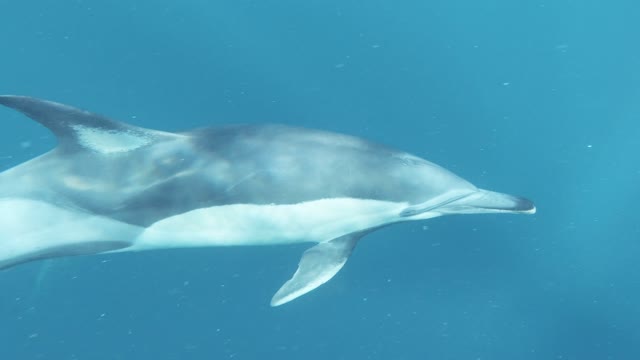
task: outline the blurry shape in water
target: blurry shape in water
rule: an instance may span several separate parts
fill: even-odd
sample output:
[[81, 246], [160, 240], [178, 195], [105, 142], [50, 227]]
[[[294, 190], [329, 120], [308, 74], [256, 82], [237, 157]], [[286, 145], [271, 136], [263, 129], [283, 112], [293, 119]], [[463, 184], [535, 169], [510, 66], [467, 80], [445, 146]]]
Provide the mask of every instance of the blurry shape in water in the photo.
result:
[[54, 265], [54, 260], [50, 259], [46, 259], [40, 262], [40, 266], [36, 275], [33, 288], [31, 292], [31, 295], [28, 303], [33, 304], [35, 300], [40, 296], [40, 292], [47, 277], [51, 270]]

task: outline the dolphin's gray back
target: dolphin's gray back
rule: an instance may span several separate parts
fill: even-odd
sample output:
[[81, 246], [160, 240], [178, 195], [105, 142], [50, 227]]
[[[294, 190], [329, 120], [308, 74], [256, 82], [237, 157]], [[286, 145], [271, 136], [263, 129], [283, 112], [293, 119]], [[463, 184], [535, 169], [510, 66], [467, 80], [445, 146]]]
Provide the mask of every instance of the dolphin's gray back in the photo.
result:
[[[471, 184], [435, 164], [381, 145], [349, 136], [323, 131], [276, 125], [236, 125], [209, 128], [186, 133], [174, 140], [159, 141], [153, 145], [124, 154], [106, 155], [83, 152], [58, 154], [55, 150], [44, 157], [40, 165], [51, 170], [38, 172], [51, 174], [46, 191], [56, 190], [54, 198], [60, 201], [59, 193], [74, 206], [132, 224], [147, 226], [164, 218], [200, 208], [233, 204], [292, 204], [321, 199], [340, 198], [369, 199], [417, 204], [452, 187], [473, 188]], [[94, 177], [91, 188], [85, 189], [68, 181], [70, 174], [76, 178]], [[119, 187], [119, 197], [104, 197], [105, 192], [114, 193], [112, 187]], [[95, 173], [103, 173], [101, 184], [95, 180]], [[39, 187], [30, 187], [32, 192]]]
[[[234, 204], [293, 204], [321, 199], [342, 198], [369, 199], [416, 204], [455, 188], [474, 189], [473, 185], [437, 165], [400, 151], [355, 137], [324, 131], [277, 125], [234, 125], [207, 128], [179, 134], [175, 134], [140, 128], [61, 104], [23, 97], [2, 96], [0, 103], [17, 109], [43, 124], [55, 133], [59, 143], [55, 150], [0, 175], [0, 186], [4, 178], [11, 179], [11, 187], [0, 187], [0, 194], [18, 194], [24, 198], [45, 199], [60, 206], [71, 207], [136, 225], [146, 226], [170, 216], [201, 208]], [[115, 150], [104, 147], [104, 136], [108, 146], [116, 144]]]
[[[342, 197], [407, 202], [430, 196], [428, 186], [422, 176], [447, 180], [449, 184], [442, 184], [442, 189], [456, 181], [463, 187], [467, 182], [435, 164], [385, 146], [350, 136], [325, 131], [292, 127], [281, 125], [238, 125], [204, 129], [191, 133], [196, 151], [209, 157], [212, 169], [207, 170], [222, 186], [219, 200], [223, 203], [240, 203], [273, 204], [294, 203], [326, 198], [338, 198]], [[415, 168], [423, 170], [420, 177], [416, 178]], [[434, 193], [442, 190], [433, 188]]]
[[[374, 143], [335, 133], [277, 125], [235, 125], [203, 129], [183, 134], [185, 138], [175, 143], [159, 143], [146, 151], [130, 155], [139, 159], [137, 168], [125, 168], [119, 176], [122, 187], [136, 187], [129, 198], [121, 200], [118, 204], [96, 209], [120, 220], [139, 225], [148, 225], [166, 217], [201, 208], [234, 204], [291, 204], [328, 198], [354, 198], [413, 203], [456, 183], [462, 187], [473, 187], [469, 183], [434, 164]], [[442, 180], [440, 185], [426, 181], [429, 177]], [[141, 190], [140, 183], [150, 184]], [[171, 149], [163, 152], [163, 147]], [[415, 178], [416, 173], [423, 175]]]

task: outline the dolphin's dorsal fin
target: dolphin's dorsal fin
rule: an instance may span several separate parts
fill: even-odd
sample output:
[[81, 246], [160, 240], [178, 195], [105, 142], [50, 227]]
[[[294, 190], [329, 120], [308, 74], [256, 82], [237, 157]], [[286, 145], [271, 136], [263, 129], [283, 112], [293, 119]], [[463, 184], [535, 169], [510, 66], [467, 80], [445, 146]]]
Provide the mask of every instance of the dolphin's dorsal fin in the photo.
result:
[[66, 151], [79, 150], [83, 149], [103, 154], [127, 152], [150, 144], [162, 138], [175, 136], [174, 134], [142, 128], [109, 119], [103, 116], [95, 114], [66, 105], [50, 101], [29, 97], [21, 96], [5, 95], [0, 97], [0, 104], [17, 110], [46, 127], [55, 134], [58, 141], [58, 149]]

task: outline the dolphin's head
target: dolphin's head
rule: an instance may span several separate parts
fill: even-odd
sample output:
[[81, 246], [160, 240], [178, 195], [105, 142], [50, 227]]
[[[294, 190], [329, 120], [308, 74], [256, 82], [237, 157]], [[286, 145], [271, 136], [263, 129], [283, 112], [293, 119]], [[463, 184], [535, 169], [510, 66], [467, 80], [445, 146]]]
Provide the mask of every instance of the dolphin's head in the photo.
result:
[[406, 209], [401, 212], [402, 217], [414, 219], [424, 219], [446, 214], [497, 213], [535, 213], [536, 209], [534, 204], [530, 200], [520, 197], [481, 189], [451, 172], [435, 164], [409, 154], [400, 154], [395, 156], [398, 162], [391, 174], [396, 178], [398, 190], [409, 205]]

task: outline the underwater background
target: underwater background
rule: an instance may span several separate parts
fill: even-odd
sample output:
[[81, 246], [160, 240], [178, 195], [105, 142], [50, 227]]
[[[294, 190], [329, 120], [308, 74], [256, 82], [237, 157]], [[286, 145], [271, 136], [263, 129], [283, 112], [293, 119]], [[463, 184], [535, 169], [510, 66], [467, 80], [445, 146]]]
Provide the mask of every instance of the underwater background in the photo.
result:
[[[276, 122], [338, 131], [381, 142], [434, 161], [483, 188], [527, 196], [539, 207], [534, 216], [501, 215], [453, 216], [393, 226], [370, 235], [360, 243], [344, 269], [333, 280], [297, 300], [275, 309], [269, 306], [270, 297], [293, 272], [306, 245], [193, 249], [68, 258], [31, 263], [0, 272], [0, 359], [110, 360], [115, 359], [394, 359], [640, 359], [640, 53], [640, 3], [629, 0], [478, 1], [464, 0], [394, 1], [122, 0], [0, 0], [0, 93], [36, 96], [69, 104], [142, 126], [166, 130], [180, 130], [217, 124]], [[4, 170], [51, 149], [56, 141], [44, 128], [13, 111], [0, 109], [0, 168]]]

